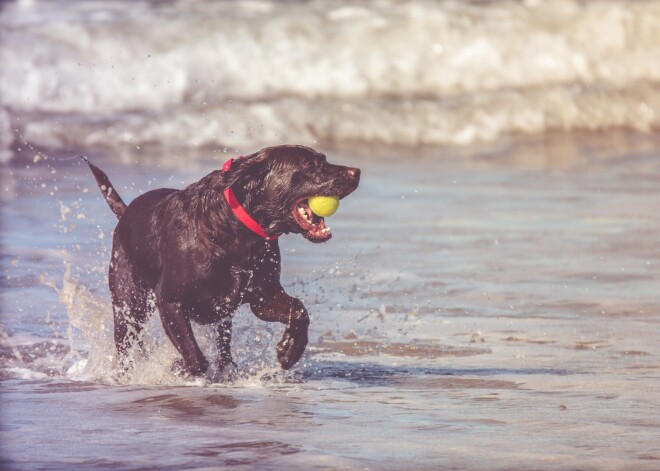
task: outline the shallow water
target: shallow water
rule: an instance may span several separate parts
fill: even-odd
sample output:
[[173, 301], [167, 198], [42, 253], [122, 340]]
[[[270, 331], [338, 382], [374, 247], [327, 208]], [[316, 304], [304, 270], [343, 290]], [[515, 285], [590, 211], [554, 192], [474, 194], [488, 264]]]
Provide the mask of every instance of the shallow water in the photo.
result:
[[[660, 139], [656, 133], [660, 117], [660, 0], [455, 1], [349, 1], [151, 2], [21, 0], [0, 3], [0, 200], [2, 208], [0, 370], [0, 469], [220, 469], [230, 465], [264, 469], [660, 469]], [[136, 358], [132, 376], [117, 378], [106, 275], [114, 220], [87, 169], [71, 156], [83, 152], [105, 170], [126, 201], [160, 186], [181, 188], [222, 165], [225, 159], [283, 142], [310, 145], [328, 153], [331, 161], [362, 167], [362, 184], [331, 219], [334, 238], [320, 247], [295, 236], [281, 237], [284, 286], [305, 302], [312, 316], [309, 350], [293, 371], [282, 373], [273, 353], [283, 327], [262, 323], [243, 308], [236, 315], [232, 348], [239, 367], [237, 381], [222, 384], [215, 375], [187, 382], [169, 372], [177, 356], [154, 316], [144, 338], [149, 355]], [[205, 353], [214, 355], [209, 329], [195, 329]]]
[[[659, 371], [660, 251], [660, 160], [653, 136], [614, 134], [503, 141], [489, 148], [421, 152], [416, 155], [331, 151], [331, 160], [354, 163], [363, 168], [363, 183], [331, 220], [335, 238], [319, 247], [292, 235], [281, 238], [286, 290], [304, 299], [312, 315], [309, 350], [294, 371], [283, 374], [277, 368], [273, 349], [282, 329], [256, 320], [244, 309], [238, 313], [233, 346], [241, 375], [235, 383], [185, 382], [168, 373], [174, 354], [155, 321], [151, 328], [151, 358], [141, 360], [137, 374], [118, 383], [112, 369], [111, 317], [106, 282], [109, 237], [114, 221], [85, 167], [73, 162], [25, 161], [2, 169], [3, 189], [2, 432], [3, 469], [138, 468], [152, 469], [219, 468], [226, 466], [367, 469], [435, 468], [542, 469], [656, 469], [660, 466]], [[196, 160], [199, 168], [177, 169], [138, 164], [128, 166], [97, 158], [127, 201], [144, 189], [190, 183], [220, 164], [215, 160]]]

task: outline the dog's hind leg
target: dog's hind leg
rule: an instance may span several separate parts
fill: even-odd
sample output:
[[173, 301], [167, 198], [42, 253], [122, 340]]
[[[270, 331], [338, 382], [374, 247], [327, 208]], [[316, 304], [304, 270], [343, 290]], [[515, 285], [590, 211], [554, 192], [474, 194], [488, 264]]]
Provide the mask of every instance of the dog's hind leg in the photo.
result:
[[135, 271], [120, 247], [114, 246], [113, 251], [113, 256], [109, 272], [109, 282], [112, 300], [114, 317], [114, 338], [120, 366], [123, 370], [127, 370], [131, 365], [130, 352], [135, 344], [143, 350], [141, 335], [143, 327], [151, 312], [149, 305], [149, 291], [142, 280], [135, 275]]

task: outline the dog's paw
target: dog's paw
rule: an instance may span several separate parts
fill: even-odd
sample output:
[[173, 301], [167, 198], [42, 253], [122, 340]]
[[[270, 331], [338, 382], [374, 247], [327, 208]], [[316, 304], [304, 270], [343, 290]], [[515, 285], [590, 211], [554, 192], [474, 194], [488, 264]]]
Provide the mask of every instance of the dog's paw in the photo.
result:
[[208, 369], [208, 363], [205, 359], [203, 363], [191, 367], [187, 365], [183, 358], [178, 360], [174, 361], [170, 369], [172, 373], [179, 377], [183, 379], [192, 379], [203, 375]]
[[208, 374], [208, 378], [210, 382], [217, 383], [229, 383], [233, 382], [237, 380], [239, 376], [239, 371], [238, 367], [235, 362], [231, 361], [229, 362], [219, 362], [216, 368], [213, 368]]
[[291, 334], [289, 329], [287, 329], [284, 334], [276, 349], [278, 360], [284, 370], [289, 369], [295, 365], [304, 352], [308, 341], [306, 332], [300, 332], [295, 336]]
[[186, 367], [183, 359], [180, 359], [173, 362], [170, 368], [171, 372], [178, 377], [183, 378], [190, 378], [191, 376]]

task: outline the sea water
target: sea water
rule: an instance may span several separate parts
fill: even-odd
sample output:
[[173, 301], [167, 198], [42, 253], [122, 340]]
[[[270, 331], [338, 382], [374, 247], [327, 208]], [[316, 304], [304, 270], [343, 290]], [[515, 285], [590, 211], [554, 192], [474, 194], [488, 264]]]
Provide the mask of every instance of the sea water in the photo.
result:
[[[660, 139], [652, 132], [656, 126], [660, 2], [313, 2], [4, 2], [0, 8], [0, 118], [2, 221], [2, 300], [0, 342], [0, 453], [2, 469], [219, 469], [224, 467], [331, 469], [657, 469], [660, 465], [660, 316]], [[284, 289], [305, 302], [312, 318], [308, 351], [292, 371], [280, 371], [274, 351], [284, 327], [259, 321], [244, 306], [236, 315], [232, 346], [239, 373], [235, 382], [221, 383], [211, 376], [187, 381], [170, 373], [177, 356], [154, 315], [147, 326], [147, 357], [138, 357], [131, 376], [117, 376], [107, 278], [114, 218], [88, 170], [74, 155], [84, 153], [105, 171], [126, 202], [155, 187], [182, 188], [221, 166], [225, 159], [284, 141], [311, 145], [327, 153], [330, 161], [362, 168], [362, 183], [330, 220], [334, 239], [318, 246], [292, 234], [281, 238]], [[194, 327], [203, 351], [214, 355], [211, 328]]]
[[155, 2], [142, 1], [46, 2], [24, 0], [0, 6], [0, 65], [0, 148], [6, 161], [16, 131], [35, 145], [60, 148], [72, 145], [122, 147], [124, 151], [149, 145], [167, 147], [170, 160], [175, 148], [207, 147], [215, 149], [286, 141], [399, 145], [471, 144], [512, 133], [533, 134], [551, 131], [595, 130], [621, 126], [647, 132], [658, 127], [660, 64], [660, 2], [656, 0], [447, 1], [389, 0], [365, 2], [333, 1]]

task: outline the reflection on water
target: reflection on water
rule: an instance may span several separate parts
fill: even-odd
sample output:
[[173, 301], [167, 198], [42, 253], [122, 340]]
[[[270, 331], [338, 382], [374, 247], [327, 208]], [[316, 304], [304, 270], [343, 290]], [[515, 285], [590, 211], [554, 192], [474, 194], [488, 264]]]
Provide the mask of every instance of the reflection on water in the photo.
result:
[[388, 342], [363, 341], [325, 342], [312, 348], [312, 352], [334, 352], [353, 357], [385, 355], [430, 359], [442, 356], [467, 356], [491, 353], [488, 349], [480, 348], [460, 347], [445, 345], [420, 344], [415, 342], [407, 343], [396, 342], [392, 343]]

